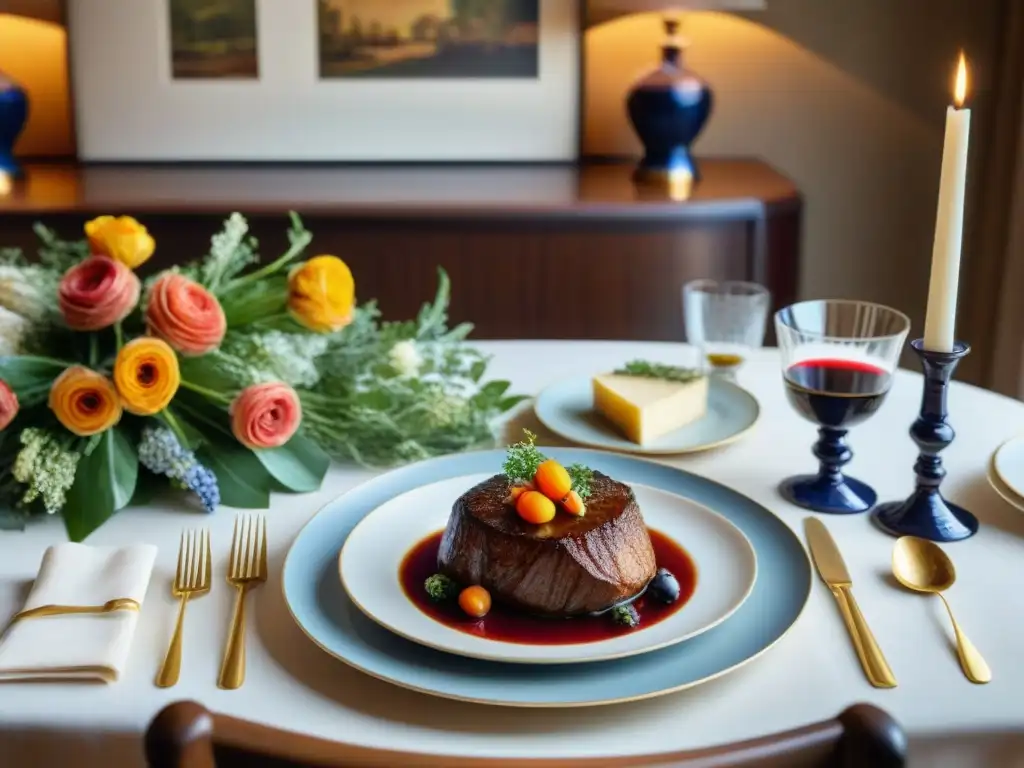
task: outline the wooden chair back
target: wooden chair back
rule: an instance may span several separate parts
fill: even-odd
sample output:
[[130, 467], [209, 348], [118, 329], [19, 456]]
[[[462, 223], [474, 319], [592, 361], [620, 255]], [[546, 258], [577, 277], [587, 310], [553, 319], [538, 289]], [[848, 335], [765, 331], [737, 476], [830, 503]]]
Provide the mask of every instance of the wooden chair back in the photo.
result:
[[420, 768], [627, 768], [639, 767], [683, 768], [898, 768], [906, 763], [906, 739], [899, 725], [885, 712], [871, 705], [859, 704], [846, 709], [835, 718], [761, 738], [706, 749], [622, 758], [542, 759], [523, 760], [451, 757], [372, 749], [304, 736], [213, 713], [195, 702], [183, 701], [166, 706], [152, 721], [145, 736], [146, 759], [150, 768], [398, 768], [405, 765]]

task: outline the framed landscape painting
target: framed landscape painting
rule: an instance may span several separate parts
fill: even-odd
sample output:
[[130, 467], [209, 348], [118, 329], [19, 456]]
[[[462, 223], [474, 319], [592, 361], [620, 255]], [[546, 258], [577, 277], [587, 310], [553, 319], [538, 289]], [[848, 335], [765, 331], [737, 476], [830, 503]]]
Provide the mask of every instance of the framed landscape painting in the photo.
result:
[[204, 78], [256, 78], [258, 74], [256, 0], [169, 0], [172, 75], [175, 79]]
[[394, 78], [537, 78], [539, 69], [540, 15], [539, 0], [363, 0], [318, 0], [319, 73], [321, 78], [377, 77]]
[[580, 0], [72, 0], [66, 4], [78, 155], [84, 162], [223, 161], [260, 162], [569, 162], [579, 155]]

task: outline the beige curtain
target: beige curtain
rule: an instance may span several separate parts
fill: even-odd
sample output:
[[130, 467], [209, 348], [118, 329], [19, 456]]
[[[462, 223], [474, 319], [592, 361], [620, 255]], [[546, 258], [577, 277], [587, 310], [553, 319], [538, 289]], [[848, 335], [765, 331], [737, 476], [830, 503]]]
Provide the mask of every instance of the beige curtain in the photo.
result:
[[984, 149], [983, 163], [977, 178], [972, 185], [973, 233], [965, 242], [965, 265], [962, 278], [960, 336], [973, 345], [973, 352], [964, 362], [960, 377], [1010, 396], [1024, 399], [1024, 108], [1024, 4], [1017, 0], [1003, 0], [1002, 40], [997, 55], [988, 109], [988, 130], [978, 137]]

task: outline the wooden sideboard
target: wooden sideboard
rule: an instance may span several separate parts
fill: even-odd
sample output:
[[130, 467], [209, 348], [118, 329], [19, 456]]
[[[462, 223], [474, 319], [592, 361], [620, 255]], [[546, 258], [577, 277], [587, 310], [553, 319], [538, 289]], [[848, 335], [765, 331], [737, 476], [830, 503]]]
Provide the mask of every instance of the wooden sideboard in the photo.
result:
[[477, 338], [580, 338], [682, 340], [681, 285], [692, 278], [747, 279], [769, 286], [776, 307], [794, 301], [798, 286], [802, 200], [793, 183], [761, 161], [711, 158], [702, 163], [704, 177], [685, 202], [639, 190], [630, 180], [631, 166], [622, 163], [575, 166], [496, 166], [110, 165], [36, 164], [28, 166], [26, 178], [0, 199], [0, 246], [34, 247], [31, 224], [39, 219], [66, 237], [78, 237], [84, 220], [102, 213], [135, 215], [149, 227], [159, 245], [147, 271], [205, 255], [212, 235], [232, 210], [246, 214], [267, 261], [286, 248], [287, 211], [296, 210], [314, 234], [312, 253], [334, 253], [345, 259], [355, 274], [360, 300], [376, 297], [386, 319], [410, 318], [435, 291], [437, 266], [445, 267], [453, 282], [452, 322], [473, 321]]

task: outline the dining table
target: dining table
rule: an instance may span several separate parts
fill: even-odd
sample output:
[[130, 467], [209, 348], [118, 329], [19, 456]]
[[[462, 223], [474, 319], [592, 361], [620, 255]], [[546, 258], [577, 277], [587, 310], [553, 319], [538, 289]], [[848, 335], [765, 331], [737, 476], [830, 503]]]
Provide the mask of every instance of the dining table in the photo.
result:
[[[874, 525], [869, 514], [823, 515], [794, 506], [777, 492], [780, 480], [797, 473], [814, 471], [816, 429], [787, 403], [778, 350], [766, 347], [752, 352], [735, 376], [739, 384], [757, 397], [761, 411], [755, 427], [730, 445], [683, 455], [649, 458], [722, 483], [768, 508], [804, 541], [804, 520], [811, 515], [824, 521], [847, 562], [860, 606], [899, 683], [892, 689], [873, 688], [864, 677], [833, 596], [816, 574], [808, 602], [793, 627], [766, 653], [728, 674], [683, 691], [631, 703], [571, 709], [521, 709], [451, 701], [396, 687], [347, 666], [318, 648], [292, 620], [282, 588], [282, 564], [297, 533], [327, 502], [387, 470], [333, 464], [319, 491], [302, 495], [275, 494], [267, 511], [269, 578], [250, 595], [246, 682], [237, 690], [219, 690], [217, 680], [235, 594], [224, 579], [235, 511], [224, 507], [208, 515], [171, 497], [119, 512], [86, 539], [95, 546], [153, 543], [159, 549], [124, 675], [117, 683], [12, 682], [0, 684], [0, 766], [143, 766], [142, 738], [149, 721], [168, 703], [188, 698], [213, 710], [274, 727], [370, 747], [473, 756], [530, 757], [613, 756], [711, 746], [776, 732], [832, 717], [854, 702], [869, 702], [889, 712], [907, 732], [911, 766], [1024, 766], [1024, 516], [989, 487], [985, 470], [995, 448], [1024, 430], [1024, 403], [957, 381], [949, 388], [949, 413], [957, 437], [942, 455], [947, 471], [942, 493], [980, 518], [980, 530], [972, 538], [941, 546], [956, 566], [957, 583], [946, 593], [958, 621], [990, 665], [994, 679], [984, 686], [968, 682], [958, 665], [950, 622], [938, 598], [907, 591], [891, 575], [894, 538]], [[476, 342], [492, 358], [486, 376], [511, 381], [511, 392], [532, 396], [565, 377], [603, 373], [636, 358], [683, 364], [695, 350], [677, 342], [529, 341]], [[910, 366], [898, 370], [880, 411], [848, 434], [854, 457], [846, 469], [878, 490], [879, 501], [904, 499], [913, 489], [917, 449], [907, 433], [922, 402], [922, 375]], [[177, 616], [171, 589], [182, 528], [208, 526], [215, 560], [212, 592], [189, 603], [184, 632], [181, 679], [170, 689], [153, 684]], [[0, 616], [18, 612], [47, 547], [67, 539], [60, 519], [35, 519], [22, 531], [0, 531]], [[543, 445], [571, 445], [541, 425], [526, 400], [496, 424], [497, 441], [512, 442], [528, 427]]]

